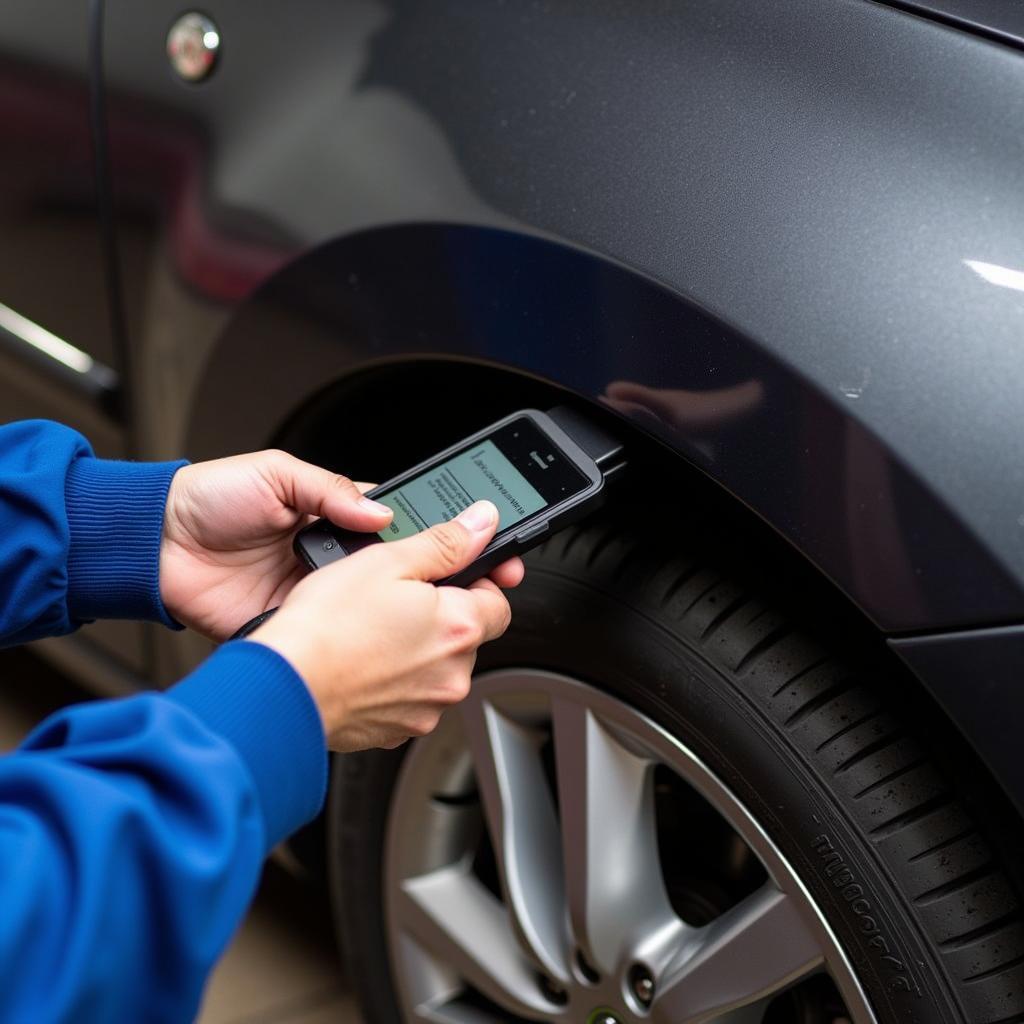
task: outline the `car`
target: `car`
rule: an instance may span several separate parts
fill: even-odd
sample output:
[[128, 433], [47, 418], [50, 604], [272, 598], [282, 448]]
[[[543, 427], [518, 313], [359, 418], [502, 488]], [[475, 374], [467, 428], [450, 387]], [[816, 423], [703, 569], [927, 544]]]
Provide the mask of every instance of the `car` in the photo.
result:
[[[603, 511], [532, 552], [506, 637], [482, 649], [472, 695], [433, 732], [398, 750], [335, 757], [326, 815], [292, 844], [290, 856], [327, 876], [345, 961], [369, 1023], [487, 1021], [1004, 1024], [1024, 1020], [1022, 669], [1024, 655], [1024, 7], [976, 0], [475, 0], [307, 0], [303, 5], [216, 0], [193, 12], [166, 1], [7, 0], [0, 9], [0, 389], [4, 417], [48, 416], [78, 427], [109, 457], [202, 459], [274, 445], [362, 480], [383, 480], [514, 409], [567, 404], [623, 439], [630, 474]], [[209, 648], [194, 635], [105, 622], [37, 649], [96, 693], [123, 693], [180, 678]]]

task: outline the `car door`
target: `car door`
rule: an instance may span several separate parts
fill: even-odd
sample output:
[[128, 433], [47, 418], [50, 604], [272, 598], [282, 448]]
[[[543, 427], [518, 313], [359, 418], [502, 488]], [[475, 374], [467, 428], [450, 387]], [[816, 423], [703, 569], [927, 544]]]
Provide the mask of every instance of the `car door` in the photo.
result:
[[[0, 137], [4, 142], [0, 163], [0, 417], [5, 420], [40, 417], [57, 419], [83, 432], [103, 457], [125, 457], [129, 442], [116, 406], [118, 355], [110, 311], [101, 224], [98, 214], [90, 83], [90, 5], [83, 0], [8, 0], [0, 6]], [[81, 654], [106, 659], [136, 674], [144, 673], [142, 629], [136, 625], [105, 623], [91, 626], [71, 642]], [[61, 656], [70, 656], [68, 644], [64, 643]]]

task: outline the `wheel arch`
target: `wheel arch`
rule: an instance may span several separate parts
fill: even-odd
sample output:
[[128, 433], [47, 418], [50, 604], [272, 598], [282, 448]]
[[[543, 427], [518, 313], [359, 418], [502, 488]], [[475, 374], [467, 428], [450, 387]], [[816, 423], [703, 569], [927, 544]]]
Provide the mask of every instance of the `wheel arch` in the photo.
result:
[[[393, 429], [405, 417], [401, 462], [416, 454], [417, 442], [438, 443], [526, 402], [565, 395], [608, 414], [603, 398], [610, 383], [625, 380], [658, 389], [673, 412], [650, 415], [632, 402], [620, 429], [651, 442], [723, 489], [775, 530], [829, 579], [883, 632], [900, 634], [1024, 619], [1024, 593], [956, 512], [899, 459], [892, 446], [859, 422], [850, 407], [815, 386], [807, 369], [778, 359], [760, 342], [681, 294], [632, 269], [568, 244], [524, 232], [429, 222], [381, 228], [333, 240], [287, 265], [240, 306], [211, 350], [192, 406], [186, 443], [190, 456], [203, 458], [273, 443], [342, 399], [372, 394], [377, 408], [349, 428], [341, 450], [348, 472], [380, 476], [395, 449]], [[406, 377], [408, 367], [443, 364], [453, 367], [451, 378]], [[386, 379], [400, 401], [375, 390]], [[743, 401], [732, 401], [731, 391], [751, 388]], [[360, 453], [372, 454], [372, 466], [360, 467]]]
[[[204, 368], [189, 421], [187, 453], [201, 459], [276, 444], [362, 479], [383, 479], [457, 436], [524, 405], [578, 404], [620, 431], [662, 493], [668, 488], [683, 502], [694, 489], [712, 497], [715, 506], [798, 562], [846, 623], [880, 637], [1011, 617], [1022, 598], [1014, 583], [953, 510], [924, 485], [887, 443], [860, 423], [847, 406], [819, 390], [799, 367], [776, 359], [764, 346], [687, 297], [631, 269], [557, 241], [519, 232], [445, 224], [416, 224], [380, 229], [331, 241], [287, 266], [244, 303], [221, 334]], [[755, 407], [720, 421], [669, 424], [641, 413], [624, 417], [600, 400], [613, 380], [633, 380], [700, 396], [756, 380], [760, 393]], [[1021, 807], [1024, 780], [1007, 779], [1005, 745], [994, 745], [988, 731], [968, 729], [965, 735]], [[948, 687], [938, 696], [946, 715], [961, 730], [960, 705], [971, 696], [967, 686], [952, 696]], [[917, 672], [925, 693], [936, 696], [926, 673]]]

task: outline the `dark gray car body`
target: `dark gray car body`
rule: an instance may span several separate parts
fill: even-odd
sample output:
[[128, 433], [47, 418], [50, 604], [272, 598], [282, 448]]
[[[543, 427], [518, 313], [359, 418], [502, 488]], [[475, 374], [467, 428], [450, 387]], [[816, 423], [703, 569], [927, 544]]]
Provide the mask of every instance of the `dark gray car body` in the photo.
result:
[[[96, 410], [95, 393], [17, 364], [15, 344], [3, 353], [11, 408], [73, 419], [114, 451], [202, 457], [269, 444], [328, 385], [362, 371], [449, 359], [527, 374], [594, 402], [616, 378], [695, 393], [757, 381], [760, 399], [745, 416], [701, 423], [638, 420], [634, 429], [654, 436], [769, 523], [834, 583], [912, 664], [1019, 803], [1024, 782], [1007, 722], [1016, 721], [1024, 600], [1024, 400], [1024, 64], [1019, 7], [964, 0], [891, 6], [864, 0], [665, 2], [329, 2], [255, 5], [225, 0], [208, 9], [224, 40], [216, 73], [200, 86], [177, 81], [164, 58], [164, 36], [181, 7], [163, 1], [94, 5], [92, 28], [103, 27], [89, 51], [85, 5], [73, 25], [62, 4], [17, 2], [0, 14], [0, 51], [52, 128], [28, 132], [14, 161], [50, 166], [69, 152], [68, 123], [85, 133], [78, 177], [93, 175], [77, 202], [95, 215], [95, 262], [55, 268], [52, 240], [23, 258], [38, 274], [0, 277], [0, 299], [113, 365], [131, 387], [135, 414], [120, 421]], [[80, 639], [65, 660], [112, 657], [133, 674], [169, 677], [199, 653], [143, 636]], [[48, 299], [65, 278], [99, 299], [56, 316]], [[46, 185], [69, 203], [68, 174]]]

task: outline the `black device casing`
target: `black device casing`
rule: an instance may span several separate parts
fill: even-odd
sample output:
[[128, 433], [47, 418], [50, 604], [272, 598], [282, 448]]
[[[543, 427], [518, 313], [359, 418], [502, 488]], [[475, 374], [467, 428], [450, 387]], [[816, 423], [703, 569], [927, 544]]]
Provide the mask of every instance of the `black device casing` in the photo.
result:
[[[533, 409], [525, 409], [516, 412], [463, 439], [436, 455], [368, 492], [367, 496], [372, 498], [398, 487], [468, 447], [488, 437], [503, 426], [523, 417], [531, 419], [587, 478], [588, 484], [584, 490], [552, 506], [517, 529], [512, 529], [491, 543], [469, 567], [445, 579], [437, 581], [439, 585], [464, 586], [482, 577], [506, 559], [524, 553], [539, 544], [551, 534], [583, 518], [600, 505], [605, 495], [606, 474], [594, 459], [550, 414]], [[323, 518], [299, 531], [294, 542], [296, 553], [310, 569], [318, 569], [372, 544], [385, 543], [375, 534], [358, 533], [338, 528]], [[609, 452], [618, 451], [619, 445], [609, 441]], [[573, 421], [566, 414], [558, 417], [571, 425]]]

